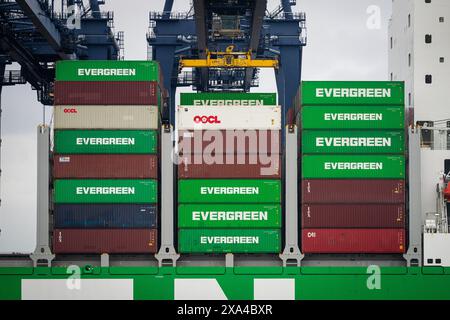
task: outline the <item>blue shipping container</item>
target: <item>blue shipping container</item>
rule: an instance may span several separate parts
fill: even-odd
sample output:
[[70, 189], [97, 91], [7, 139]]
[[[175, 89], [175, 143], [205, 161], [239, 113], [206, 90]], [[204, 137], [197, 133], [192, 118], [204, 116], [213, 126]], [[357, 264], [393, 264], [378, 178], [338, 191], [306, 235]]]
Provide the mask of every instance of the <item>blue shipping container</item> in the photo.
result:
[[54, 210], [54, 227], [57, 228], [142, 228], [155, 228], [157, 223], [157, 209], [156, 205], [126, 204], [56, 204]]

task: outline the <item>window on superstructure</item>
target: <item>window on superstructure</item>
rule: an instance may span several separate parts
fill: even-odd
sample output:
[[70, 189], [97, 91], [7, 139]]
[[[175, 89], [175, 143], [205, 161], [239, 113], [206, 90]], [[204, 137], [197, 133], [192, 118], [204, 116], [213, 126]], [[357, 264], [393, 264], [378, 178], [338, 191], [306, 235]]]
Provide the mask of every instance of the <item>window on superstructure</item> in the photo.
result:
[[392, 50], [393, 46], [393, 37], [390, 37], [390, 47]]
[[410, 93], [408, 93], [408, 105], [411, 106], [412, 106], [412, 94]]
[[445, 62], [445, 58], [444, 57], [440, 57], [439, 59], [440, 63], [444, 63]]
[[442, 23], [446, 20], [445, 19], [444, 17], [439, 17], [439, 22]]
[[431, 34], [427, 34], [426, 36], [425, 34], [425, 43], [430, 44], [428, 43], [432, 43], [432, 36]]
[[425, 78], [425, 83], [427, 84], [431, 84], [432, 82], [432, 75], [426, 75]]
[[411, 55], [409, 52], [408, 57], [408, 65], [410, 68], [411, 64]]
[[425, 3], [431, 3], [431, 0], [425, 0]]
[[411, 25], [411, 16], [412, 15], [408, 14], [408, 27], [412, 26]]
[[393, 73], [390, 73], [390, 80], [393, 81]]

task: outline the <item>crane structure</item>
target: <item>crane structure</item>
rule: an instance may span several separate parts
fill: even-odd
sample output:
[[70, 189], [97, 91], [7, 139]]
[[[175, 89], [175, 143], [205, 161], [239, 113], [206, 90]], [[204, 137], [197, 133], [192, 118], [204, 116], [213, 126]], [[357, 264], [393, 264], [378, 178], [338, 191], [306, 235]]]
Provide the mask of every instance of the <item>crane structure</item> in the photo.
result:
[[[306, 14], [292, 12], [292, 7], [297, 2], [292, 0], [282, 0], [279, 6], [272, 12], [267, 11], [267, 0], [193, 0], [189, 11], [182, 13], [172, 12], [173, 0], [166, 0], [163, 12], [149, 12], [150, 25], [147, 37], [150, 57], [160, 63], [164, 78], [164, 86], [169, 92], [169, 106], [163, 114], [163, 122], [173, 124], [175, 115], [175, 95], [177, 87], [192, 86], [194, 90], [203, 92], [226, 91], [237, 91], [248, 92], [250, 88], [258, 86], [259, 68], [274, 68], [279, 99], [279, 103], [283, 109], [283, 123], [286, 123], [286, 116], [298, 89], [301, 77], [302, 48], [306, 45]], [[181, 70], [185, 67], [192, 68], [192, 71]]]

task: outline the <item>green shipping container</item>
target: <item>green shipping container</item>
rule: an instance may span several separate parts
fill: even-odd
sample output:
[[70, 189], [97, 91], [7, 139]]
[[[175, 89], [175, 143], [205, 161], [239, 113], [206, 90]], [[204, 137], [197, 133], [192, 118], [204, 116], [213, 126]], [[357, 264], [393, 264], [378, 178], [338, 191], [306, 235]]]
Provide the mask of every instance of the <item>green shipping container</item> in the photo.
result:
[[267, 105], [272, 106], [277, 105], [276, 93], [180, 93], [180, 105], [185, 106], [222, 106], [227, 105], [246, 106], [250, 106]]
[[187, 205], [185, 204], [178, 207], [178, 227], [181, 228], [281, 228], [281, 206], [278, 204], [192, 204]]
[[58, 61], [56, 65], [56, 80], [59, 81], [159, 81], [159, 66], [157, 62], [153, 61], [123, 61], [109, 60], [105, 61], [99, 60], [84, 60], [68, 61]]
[[401, 179], [405, 178], [405, 160], [404, 156], [384, 155], [304, 155], [302, 158], [302, 177], [305, 179], [359, 179]]
[[304, 106], [301, 111], [301, 123], [302, 129], [401, 129], [405, 128], [404, 110], [403, 106], [351, 106]]
[[178, 234], [179, 252], [182, 253], [279, 253], [281, 250], [281, 231], [269, 229], [180, 229]]
[[350, 81], [304, 81], [301, 85], [301, 102], [302, 106], [311, 105], [388, 105], [404, 105], [404, 82], [389, 82], [377, 81], [373, 82], [365, 81], [356, 82]]
[[81, 154], [153, 154], [157, 152], [158, 142], [158, 135], [157, 131], [151, 130], [55, 130], [54, 135], [54, 153]]
[[216, 179], [218, 180], [210, 179], [206, 180], [196, 179], [190, 180], [179, 180], [178, 191], [178, 201], [181, 203], [280, 203], [281, 199], [281, 182], [278, 180], [258, 180]]
[[54, 180], [54, 203], [70, 203], [74, 204], [83, 203], [87, 203], [91, 204], [98, 203], [106, 203], [110, 204], [117, 203], [125, 203], [129, 204], [136, 203], [141, 203], [146, 204], [153, 203], [157, 203], [157, 181], [148, 179], [138, 179], [134, 180], [126, 179], [104, 180], [67, 180]]
[[302, 154], [315, 153], [375, 153], [382, 154], [403, 153], [405, 148], [404, 135], [404, 131], [386, 131], [382, 130], [374, 131], [355, 131], [343, 130], [335, 131], [313, 130], [305, 130], [301, 132], [302, 138]]

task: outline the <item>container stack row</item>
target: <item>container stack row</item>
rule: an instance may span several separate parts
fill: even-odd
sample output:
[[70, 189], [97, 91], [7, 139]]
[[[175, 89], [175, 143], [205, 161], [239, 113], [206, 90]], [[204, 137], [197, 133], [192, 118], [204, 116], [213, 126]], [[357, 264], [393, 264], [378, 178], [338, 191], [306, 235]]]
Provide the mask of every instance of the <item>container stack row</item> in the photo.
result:
[[303, 253], [401, 253], [405, 250], [405, 146], [404, 94], [403, 83], [393, 82], [316, 82], [302, 82], [300, 92], [301, 106], [300, 111], [301, 189], [301, 199], [302, 249]]
[[158, 64], [152, 61], [62, 61], [57, 63], [56, 69], [53, 147], [53, 251], [57, 254], [100, 254], [155, 253], [158, 245], [158, 202], [160, 103], [160, 73]]
[[179, 253], [280, 253], [282, 212], [281, 205], [281, 168], [280, 145], [281, 109], [276, 104], [276, 94], [203, 93], [199, 94], [182, 93], [177, 111], [178, 147], [179, 162], [178, 169], [178, 247]]

